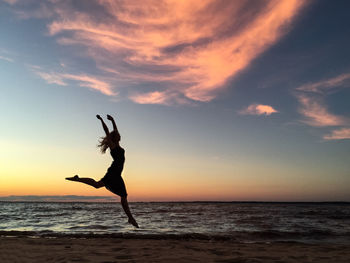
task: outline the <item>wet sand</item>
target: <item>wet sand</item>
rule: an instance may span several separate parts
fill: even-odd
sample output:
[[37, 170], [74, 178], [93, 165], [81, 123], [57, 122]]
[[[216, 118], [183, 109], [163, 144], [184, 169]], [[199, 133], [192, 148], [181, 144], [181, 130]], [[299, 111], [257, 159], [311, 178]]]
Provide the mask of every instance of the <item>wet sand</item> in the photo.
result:
[[112, 238], [70, 238], [66, 237], [50, 238], [6, 237], [0, 237], [0, 262], [4, 263], [11, 262], [104, 262], [216, 262], [258, 263], [256, 262], [290, 262], [335, 262], [339, 263], [344, 262], [350, 262], [350, 245], [315, 245], [295, 243], [274, 243], [270, 244], [264, 243], [243, 244], [230, 241], [215, 241], [191, 239], [186, 240], [162, 239], [134, 239]]

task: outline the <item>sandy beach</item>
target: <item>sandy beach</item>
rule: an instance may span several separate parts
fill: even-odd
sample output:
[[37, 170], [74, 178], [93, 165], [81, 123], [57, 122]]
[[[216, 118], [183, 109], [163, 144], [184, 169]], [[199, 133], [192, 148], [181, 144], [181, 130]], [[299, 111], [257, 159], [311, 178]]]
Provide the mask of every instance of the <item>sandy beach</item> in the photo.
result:
[[152, 239], [95, 238], [69, 238], [65, 237], [51, 238], [5, 237], [0, 237], [0, 262], [4, 263], [23, 262], [132, 262], [242, 262], [248, 263], [265, 262], [335, 262], [339, 263], [344, 262], [350, 262], [350, 245], [312, 245], [296, 243], [275, 243], [271, 244], [261, 243], [242, 244], [229, 241], [220, 241], [198, 240], [191, 239], [187, 240], [178, 240], [166, 239], [162, 240]]

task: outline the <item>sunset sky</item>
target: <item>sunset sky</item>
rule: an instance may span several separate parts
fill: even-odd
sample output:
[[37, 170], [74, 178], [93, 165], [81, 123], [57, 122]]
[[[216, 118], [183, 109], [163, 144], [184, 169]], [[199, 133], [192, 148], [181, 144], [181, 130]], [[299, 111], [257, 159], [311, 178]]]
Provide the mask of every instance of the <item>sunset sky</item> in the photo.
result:
[[196, 1], [164, 0], [145, 1], [83, 0], [0, 0], [0, 108], [1, 112], [0, 147], [0, 196], [19, 195], [62, 195], [109, 196], [114, 195], [104, 189], [97, 190], [86, 185], [65, 181], [65, 177], [77, 174], [99, 180], [105, 173], [112, 160], [109, 153], [102, 155], [97, 147], [98, 140], [104, 133], [95, 115], [114, 115], [121, 135], [121, 145], [126, 151], [126, 161], [123, 174], [131, 201], [195, 200], [318, 201], [350, 201], [350, 1], [255, 0], [227, 1], [200, 0]]

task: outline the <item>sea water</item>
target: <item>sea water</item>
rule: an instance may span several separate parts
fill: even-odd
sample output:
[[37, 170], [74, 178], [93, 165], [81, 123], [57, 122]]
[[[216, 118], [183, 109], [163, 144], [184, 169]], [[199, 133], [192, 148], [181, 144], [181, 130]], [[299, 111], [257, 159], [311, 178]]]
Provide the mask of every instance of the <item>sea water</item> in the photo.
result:
[[12, 236], [17, 235], [54, 237], [59, 236], [86, 237], [92, 236], [101, 237], [105, 236], [131, 238], [174, 238], [225, 239], [241, 242], [273, 242], [277, 241], [319, 243], [350, 243], [350, 203], [291, 203], [227, 202], [140, 202], [130, 203], [130, 209], [141, 228], [137, 229], [127, 223], [127, 218], [122, 209], [120, 203], [114, 202], [103, 203], [75, 202], [0, 202], [0, 235]]

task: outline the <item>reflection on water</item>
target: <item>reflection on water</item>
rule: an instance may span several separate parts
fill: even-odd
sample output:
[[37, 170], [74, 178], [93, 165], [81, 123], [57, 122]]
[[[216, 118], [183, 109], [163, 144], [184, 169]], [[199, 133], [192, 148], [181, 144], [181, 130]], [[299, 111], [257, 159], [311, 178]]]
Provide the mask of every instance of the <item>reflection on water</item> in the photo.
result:
[[172, 235], [202, 235], [206, 237], [224, 237], [242, 241], [272, 241], [276, 240], [314, 242], [333, 242], [350, 243], [350, 204], [302, 204], [294, 203], [290, 204], [276, 203], [151, 203], [130, 203], [131, 209], [141, 228], [137, 230], [127, 223], [127, 219], [119, 203], [50, 203], [0, 202], [0, 233], [3, 234], [9, 231], [33, 232], [39, 235], [52, 234], [116, 234], [155, 235], [161, 236]]

